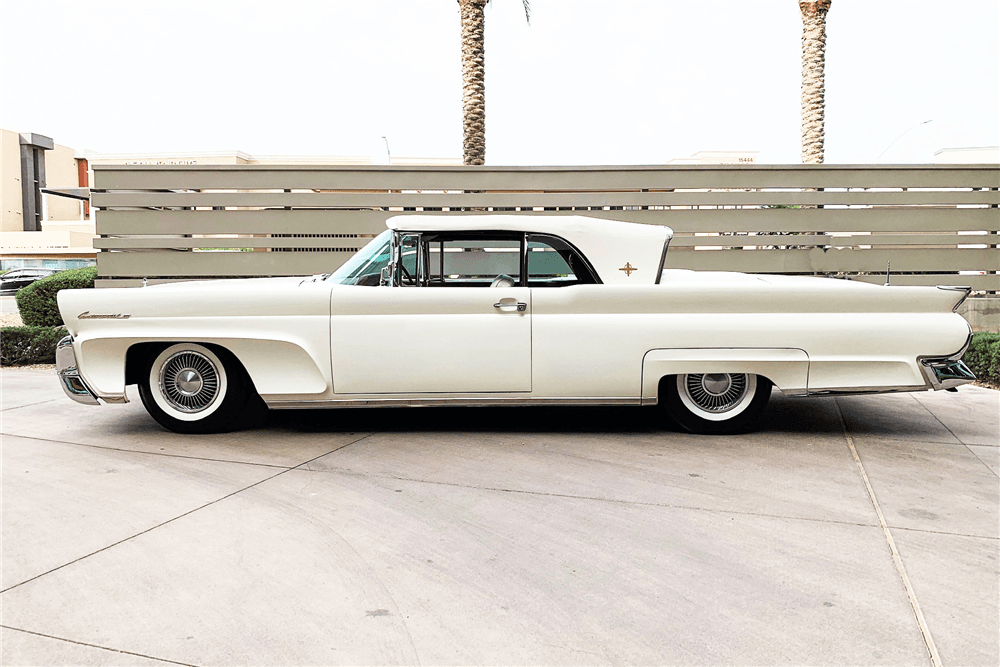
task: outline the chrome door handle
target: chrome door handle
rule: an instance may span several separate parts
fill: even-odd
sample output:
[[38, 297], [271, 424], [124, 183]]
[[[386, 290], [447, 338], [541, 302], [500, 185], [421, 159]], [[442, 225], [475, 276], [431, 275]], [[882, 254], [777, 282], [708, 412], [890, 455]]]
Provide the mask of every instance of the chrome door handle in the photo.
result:
[[511, 308], [516, 307], [517, 312], [522, 312], [526, 311], [527, 305], [525, 302], [509, 303], [502, 303], [500, 302], [493, 304], [496, 309]]

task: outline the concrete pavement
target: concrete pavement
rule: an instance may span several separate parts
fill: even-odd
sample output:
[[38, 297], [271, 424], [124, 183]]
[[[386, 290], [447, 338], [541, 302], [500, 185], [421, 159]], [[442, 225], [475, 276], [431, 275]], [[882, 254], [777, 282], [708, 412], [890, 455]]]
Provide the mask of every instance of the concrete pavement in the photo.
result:
[[[266, 429], [215, 436], [177, 436], [158, 427], [138, 404], [93, 408], [66, 400], [49, 372], [2, 370], [3, 491], [2, 656], [3, 665], [675, 664], [780, 664], [927, 665], [929, 653], [903, 583], [905, 574], [944, 665], [996, 665], [1000, 660], [1000, 476], [1000, 393], [973, 386], [950, 392], [810, 399], [772, 398], [760, 433], [711, 439], [663, 429], [655, 409], [395, 409], [274, 413]], [[898, 569], [850, 448], [841, 413], [904, 566]]]

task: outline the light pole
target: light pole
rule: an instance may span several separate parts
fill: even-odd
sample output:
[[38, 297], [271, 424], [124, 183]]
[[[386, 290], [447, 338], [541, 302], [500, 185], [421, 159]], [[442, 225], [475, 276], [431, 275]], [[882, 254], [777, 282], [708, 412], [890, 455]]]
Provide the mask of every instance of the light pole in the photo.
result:
[[386, 148], [387, 156], [389, 164], [391, 164], [391, 154], [387, 138], [384, 134], [381, 138], [384, 140]]
[[933, 122], [933, 118], [916, 124], [910, 127], [905, 130], [892, 141], [878, 156], [875, 160], [873, 164], [877, 164], [880, 158], [900, 139], [909, 132], [914, 129], [923, 125]]

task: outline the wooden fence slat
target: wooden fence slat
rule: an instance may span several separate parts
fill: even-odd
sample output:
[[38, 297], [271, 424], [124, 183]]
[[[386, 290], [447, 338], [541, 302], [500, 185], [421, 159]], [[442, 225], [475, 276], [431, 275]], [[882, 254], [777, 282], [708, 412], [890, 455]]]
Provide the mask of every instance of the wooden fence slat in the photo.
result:
[[[999, 245], [1000, 238], [997, 234], [981, 235], [936, 234], [888, 235], [863, 235], [841, 236], [803, 234], [799, 235], [709, 236], [675, 236], [671, 242], [671, 248], [705, 246], [733, 247], [786, 246], [812, 245], [842, 247], [865, 245], [878, 246], [896, 245], [919, 246]], [[371, 237], [292, 237], [264, 236], [240, 238], [156, 236], [96, 237], [93, 246], [98, 249], [164, 249], [225, 248], [229, 249], [252, 248], [295, 248], [362, 247]]]
[[718, 236], [685, 236], [675, 235], [671, 242], [671, 247], [720, 246], [738, 247], [743, 246], [788, 246], [811, 245], [842, 247], [864, 245], [880, 246], [893, 245], [950, 246], [975, 244], [996, 245], [1000, 242], [1000, 237], [996, 234], [962, 235], [954, 234], [896, 234], [884, 235], [880, 234], [841, 236], [804, 234], [788, 235]]
[[256, 252], [177, 252], [152, 250], [147, 252], [99, 252], [97, 256], [98, 275], [104, 277], [220, 276], [287, 276], [308, 275], [331, 272], [352, 256], [352, 252], [310, 252], [306, 253]]
[[950, 271], [977, 270], [1000, 271], [1000, 252], [995, 249], [938, 248], [932, 249], [821, 249], [770, 251], [754, 251], [736, 250], [700, 251], [677, 247], [667, 253], [665, 268], [677, 268], [720, 271], [789, 273], [884, 272], [887, 261], [892, 261], [892, 271], [946, 272]]
[[171, 234], [212, 233], [219, 234], [242, 233], [248, 234], [313, 233], [376, 234], [386, 230], [385, 219], [399, 213], [379, 211], [356, 211], [294, 210], [275, 209], [261, 210], [196, 211], [192, 210], [164, 211], [147, 210], [99, 211], [96, 216], [96, 233], [104, 235], [127, 234], [131, 235], [148, 234], [156, 235]]
[[812, 191], [790, 192], [690, 192], [640, 193], [635, 192], [567, 193], [479, 193], [457, 194], [417, 193], [412, 194], [352, 193], [276, 193], [244, 192], [222, 193], [200, 192], [94, 192], [90, 203], [101, 209], [115, 207], [193, 207], [232, 206], [255, 207], [332, 207], [355, 208], [386, 207], [429, 207], [604, 206], [675, 206], [762, 205], [800, 206], [817, 205], [879, 205], [883, 206], [1000, 204], [1000, 191], [917, 191], [911, 190], [894, 192], [824, 192]]
[[138, 236], [126, 238], [116, 237], [94, 238], [94, 247], [98, 249], [117, 250], [156, 249], [206, 249], [221, 248], [230, 249], [253, 248], [257, 249], [278, 248], [341, 248], [345, 251], [355, 252], [370, 241], [370, 237], [342, 238], [315, 237], [311, 238], [295, 237], [290, 238], [264, 237], [218, 238], [214, 237], [200, 238], [180, 238], [169, 236]]
[[333, 189], [356, 190], [511, 190], [600, 191], [631, 189], [800, 187], [804, 188], [889, 187], [998, 187], [1000, 168], [993, 165], [703, 165], [556, 167], [369, 166], [274, 166], [270, 165], [210, 166], [180, 166], [94, 165], [94, 188], [114, 190], [173, 189]]
[[[969, 231], [1000, 231], [1000, 210], [983, 208], [966, 209], [922, 207], [918, 208], [814, 209], [733, 209], [584, 211], [502, 212], [511, 215], [577, 215], [642, 223], [668, 225], [678, 233], [711, 232], [823, 231], [932, 232], [956, 230]], [[105, 210], [96, 213], [97, 234], [141, 234], [241, 233], [250, 234], [283, 233], [353, 233], [376, 234], [385, 230], [385, 219], [398, 215], [491, 215], [491, 212], [454, 212], [332, 211], [307, 209], [209, 211], [205, 210]]]

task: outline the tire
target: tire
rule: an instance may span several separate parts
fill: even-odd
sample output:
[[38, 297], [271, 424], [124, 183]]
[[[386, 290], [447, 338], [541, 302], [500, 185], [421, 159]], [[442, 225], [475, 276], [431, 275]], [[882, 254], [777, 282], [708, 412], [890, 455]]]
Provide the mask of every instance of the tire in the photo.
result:
[[194, 343], [181, 343], [172, 345], [149, 357], [141, 373], [139, 385], [141, 400], [149, 414], [162, 426], [177, 433], [188, 434], [216, 433], [241, 429], [259, 423], [267, 411], [266, 406], [257, 394], [247, 373], [233, 355], [222, 349], [214, 349]]
[[661, 381], [661, 396], [665, 396], [664, 406], [668, 414], [679, 426], [692, 433], [717, 435], [740, 433], [752, 430], [770, 397], [772, 383], [765, 377], [752, 374], [711, 373], [668, 376]]

